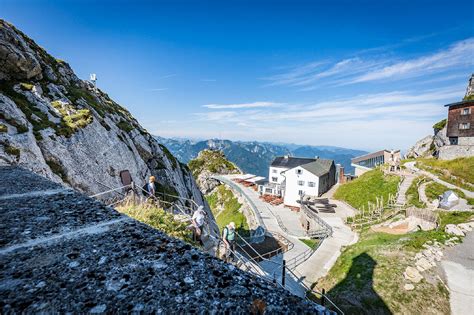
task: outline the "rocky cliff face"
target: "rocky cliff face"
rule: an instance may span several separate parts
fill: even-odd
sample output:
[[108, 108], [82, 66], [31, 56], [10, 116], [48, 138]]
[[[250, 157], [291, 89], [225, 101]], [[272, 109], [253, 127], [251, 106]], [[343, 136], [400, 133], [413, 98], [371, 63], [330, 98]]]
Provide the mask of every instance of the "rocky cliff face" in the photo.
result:
[[121, 186], [120, 171], [129, 170], [135, 183], [143, 183], [150, 174], [156, 176], [158, 183], [158, 190], [192, 199], [199, 203], [204, 203], [202, 196], [187, 166], [178, 162], [168, 150], [157, 142], [132, 116], [127, 110], [115, 102], [105, 93], [89, 82], [79, 79], [67, 63], [54, 58], [23, 33], [7, 22], [0, 20], [0, 164], [22, 166], [55, 181], [72, 187], [87, 194], [92, 194]]
[[210, 150], [205, 149], [199, 153], [197, 158], [189, 162], [189, 167], [193, 174], [202, 193], [207, 194], [211, 193], [220, 183], [210, 177], [214, 174], [226, 175], [229, 174], [242, 174], [241, 170], [234, 164], [227, 160], [226, 157], [222, 151]]
[[446, 134], [447, 130], [446, 125], [446, 120], [440, 122], [434, 126], [434, 135], [429, 135], [420, 140], [416, 142], [414, 146], [409, 149], [406, 155], [407, 158], [430, 157], [437, 156], [441, 148], [449, 144], [449, 140]]
[[474, 74], [472, 74], [469, 80], [468, 85], [466, 89], [466, 93], [463, 99], [466, 100], [474, 100]]

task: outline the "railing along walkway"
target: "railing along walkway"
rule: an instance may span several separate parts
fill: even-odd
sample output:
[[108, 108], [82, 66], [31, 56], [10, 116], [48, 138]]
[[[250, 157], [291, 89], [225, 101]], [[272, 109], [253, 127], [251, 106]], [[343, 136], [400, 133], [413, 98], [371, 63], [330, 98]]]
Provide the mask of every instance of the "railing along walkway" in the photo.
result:
[[[271, 275], [263, 270], [259, 263], [236, 241], [236, 246], [249, 257], [243, 255], [236, 251], [233, 251], [228, 248], [226, 250], [233, 254], [236, 260], [234, 263], [237, 267], [265, 281], [278, 286], [295, 294], [286, 284], [286, 274], [298, 285], [305, 291], [305, 297], [310, 303], [315, 303], [308, 298], [308, 293], [315, 294], [321, 296], [321, 300], [327, 301], [335, 311], [340, 314], [345, 313], [323, 293], [310, 288], [300, 280], [304, 277], [297, 275], [284, 261], [280, 264], [263, 256], [256, 251], [251, 244], [237, 233], [236, 234], [240, 240], [253, 251], [254, 251], [261, 260], [275, 265]], [[131, 184], [108, 190], [91, 196], [95, 198], [102, 196], [106, 194], [115, 192], [124, 197], [120, 201], [115, 200], [111, 205], [114, 205], [125, 200], [130, 195], [123, 191], [129, 188], [134, 195], [137, 188], [142, 191], [146, 192], [141, 187]], [[191, 215], [185, 209], [190, 210], [192, 214], [193, 209], [186, 206], [176, 204], [166, 201], [161, 200], [154, 196], [149, 196], [152, 200], [158, 203], [170, 204], [170, 208], [174, 209], [178, 209], [179, 214], [183, 216], [187, 220], [191, 220]], [[205, 229], [207, 236], [215, 242], [218, 249], [224, 240], [211, 234], [208, 221], [206, 219]], [[177, 199], [182, 197], [166, 194]], [[194, 201], [193, 202], [194, 205], [198, 206]], [[290, 262], [290, 266], [295, 264]], [[299, 258], [295, 257], [296, 262]], [[172, 208], [172, 206], [177, 206], [176, 208]], [[131, 197], [136, 199], [136, 196]], [[281, 275], [279, 278], [277, 274]]]

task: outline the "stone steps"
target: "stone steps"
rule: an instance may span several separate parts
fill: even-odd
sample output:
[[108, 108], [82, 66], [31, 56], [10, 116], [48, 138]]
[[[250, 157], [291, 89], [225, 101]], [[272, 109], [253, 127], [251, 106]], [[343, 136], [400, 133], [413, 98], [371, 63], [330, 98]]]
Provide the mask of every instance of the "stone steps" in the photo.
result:
[[415, 178], [415, 176], [408, 175], [410, 176], [405, 176], [402, 182], [399, 187], [397, 199], [396, 204], [400, 206], [401, 206], [405, 205], [407, 200], [406, 197], [406, 193]]

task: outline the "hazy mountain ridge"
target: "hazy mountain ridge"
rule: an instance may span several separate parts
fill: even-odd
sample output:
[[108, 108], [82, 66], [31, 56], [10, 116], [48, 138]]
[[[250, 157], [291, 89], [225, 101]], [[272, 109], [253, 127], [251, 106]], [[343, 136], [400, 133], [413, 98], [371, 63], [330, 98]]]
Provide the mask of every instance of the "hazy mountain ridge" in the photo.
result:
[[318, 146], [287, 144], [279, 144], [264, 142], [252, 141], [252, 142], [212, 139], [201, 141], [196, 141], [185, 139], [175, 139], [165, 138], [157, 136], [156, 138], [158, 142], [164, 145], [183, 163], [187, 163], [191, 160], [197, 157], [200, 151], [206, 149], [217, 149], [222, 150], [229, 160], [234, 163], [245, 172], [264, 176], [268, 176], [268, 167], [270, 162], [277, 156], [288, 155], [304, 157], [313, 157], [317, 156], [324, 158], [333, 159], [345, 167], [346, 173], [352, 173], [353, 169], [350, 164], [351, 158], [367, 153], [366, 151], [343, 148], [328, 146]]

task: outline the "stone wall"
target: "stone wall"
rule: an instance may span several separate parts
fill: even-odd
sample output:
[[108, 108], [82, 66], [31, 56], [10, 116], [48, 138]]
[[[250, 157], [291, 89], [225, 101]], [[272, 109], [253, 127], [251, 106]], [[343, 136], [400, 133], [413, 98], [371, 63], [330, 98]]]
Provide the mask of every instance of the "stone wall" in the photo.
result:
[[449, 160], [462, 157], [473, 157], [474, 155], [474, 146], [472, 145], [450, 145], [439, 148], [438, 154], [438, 158], [442, 160]]
[[2, 234], [0, 242], [0, 314], [27, 313], [84, 313], [149, 312], [168, 313], [244, 313], [257, 312], [293, 314], [320, 313], [324, 308], [304, 301], [282, 289], [242, 271], [211, 256], [203, 253], [198, 249], [128, 217], [101, 203], [23, 169], [11, 167], [0, 167], [0, 225]]
[[[474, 146], [474, 137], [459, 137], [458, 140], [458, 145], [467, 146]], [[474, 129], [474, 126], [473, 127]]]

